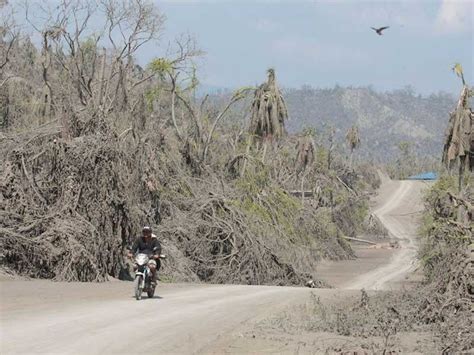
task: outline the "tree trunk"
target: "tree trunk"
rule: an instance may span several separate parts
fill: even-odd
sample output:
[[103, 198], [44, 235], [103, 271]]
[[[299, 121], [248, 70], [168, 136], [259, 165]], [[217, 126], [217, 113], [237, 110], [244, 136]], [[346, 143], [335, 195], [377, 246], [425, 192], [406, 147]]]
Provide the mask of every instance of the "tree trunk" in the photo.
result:
[[349, 167], [352, 172], [353, 164], [353, 151], [355, 150], [351, 149], [350, 153], [349, 166]]
[[[7, 83], [1, 87], [0, 88], [0, 127], [3, 129], [8, 129], [11, 123], [9, 119], [9, 96], [8, 83]], [[2, 76], [0, 73], [0, 83], [2, 80]]]

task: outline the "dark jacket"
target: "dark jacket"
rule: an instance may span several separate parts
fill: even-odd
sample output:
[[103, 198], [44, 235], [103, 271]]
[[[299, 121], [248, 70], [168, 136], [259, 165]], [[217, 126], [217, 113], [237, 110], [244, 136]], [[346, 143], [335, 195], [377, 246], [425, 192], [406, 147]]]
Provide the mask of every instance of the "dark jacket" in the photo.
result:
[[[157, 238], [154, 236], [147, 242], [149, 243], [146, 242], [143, 236], [141, 236], [136, 239], [130, 249], [131, 252], [135, 253], [156, 254], [161, 254], [161, 245]], [[158, 249], [154, 251], [153, 251], [156, 247]]]

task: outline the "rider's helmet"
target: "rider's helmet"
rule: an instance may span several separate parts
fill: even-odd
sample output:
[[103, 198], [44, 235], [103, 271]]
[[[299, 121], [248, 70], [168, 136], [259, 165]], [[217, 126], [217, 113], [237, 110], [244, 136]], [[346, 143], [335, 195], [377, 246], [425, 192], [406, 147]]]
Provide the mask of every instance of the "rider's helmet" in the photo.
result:
[[142, 230], [143, 235], [151, 236], [152, 234], [152, 228], [148, 226], [144, 226]]

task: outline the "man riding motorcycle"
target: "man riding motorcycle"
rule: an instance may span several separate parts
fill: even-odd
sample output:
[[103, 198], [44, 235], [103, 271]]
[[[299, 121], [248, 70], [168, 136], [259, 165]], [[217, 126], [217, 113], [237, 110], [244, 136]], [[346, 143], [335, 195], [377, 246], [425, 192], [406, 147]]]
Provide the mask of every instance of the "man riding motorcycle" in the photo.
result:
[[142, 236], [137, 238], [134, 242], [131, 248], [129, 248], [128, 256], [131, 258], [137, 253], [143, 253], [149, 255], [150, 260], [149, 262], [150, 270], [152, 274], [152, 283], [156, 287], [157, 273], [161, 266], [160, 258], [161, 250], [161, 245], [156, 236], [152, 232], [151, 227], [145, 226], [142, 230]]

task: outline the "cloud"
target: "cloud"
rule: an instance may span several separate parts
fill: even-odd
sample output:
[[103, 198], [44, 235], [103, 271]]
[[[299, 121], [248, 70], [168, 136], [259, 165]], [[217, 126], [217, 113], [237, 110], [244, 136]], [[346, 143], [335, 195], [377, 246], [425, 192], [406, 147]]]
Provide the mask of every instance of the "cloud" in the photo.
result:
[[444, 33], [458, 33], [471, 31], [472, 33], [473, 28], [474, 2], [470, 0], [442, 0], [437, 16], [436, 25], [437, 30]]

